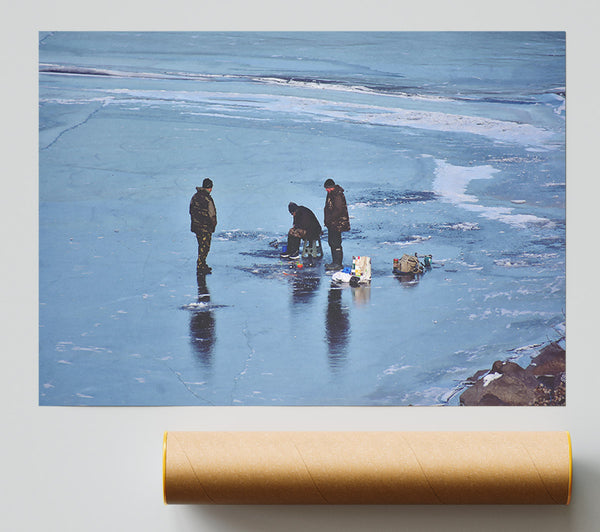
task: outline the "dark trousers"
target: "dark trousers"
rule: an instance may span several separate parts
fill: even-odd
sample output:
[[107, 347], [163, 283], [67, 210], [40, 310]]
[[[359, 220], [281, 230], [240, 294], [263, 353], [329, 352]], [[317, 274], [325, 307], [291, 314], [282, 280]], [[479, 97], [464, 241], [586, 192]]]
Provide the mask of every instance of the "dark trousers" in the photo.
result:
[[340, 250], [342, 249], [342, 233], [333, 229], [328, 228], [328, 243], [332, 251], [337, 249]]
[[198, 232], [196, 233], [198, 244], [198, 251], [197, 268], [201, 268], [206, 266], [206, 258], [210, 250], [212, 235], [213, 234], [207, 231], [205, 232]]
[[305, 239], [307, 231], [305, 229], [293, 228], [288, 231], [287, 252], [290, 254], [296, 254], [299, 250], [301, 239]]
[[293, 255], [298, 252], [299, 252], [300, 242], [300, 238], [293, 236], [288, 234], [287, 247], [287, 252], [288, 254]]

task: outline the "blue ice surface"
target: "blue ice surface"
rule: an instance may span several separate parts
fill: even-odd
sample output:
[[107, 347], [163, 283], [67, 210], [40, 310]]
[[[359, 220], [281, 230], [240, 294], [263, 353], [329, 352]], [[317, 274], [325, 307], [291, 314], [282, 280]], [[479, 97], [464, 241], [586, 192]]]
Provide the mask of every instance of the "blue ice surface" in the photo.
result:
[[[41, 405], [456, 405], [465, 379], [496, 361], [510, 358], [525, 366], [543, 343], [565, 337], [565, 42], [564, 33], [416, 33], [154, 33], [54, 32], [39, 34], [40, 290], [39, 399]], [[371, 285], [355, 287], [334, 284], [322, 265], [331, 259], [324, 234], [325, 259], [300, 270], [277, 256], [292, 221], [286, 206], [291, 201], [310, 207], [322, 221], [327, 176], [345, 188], [353, 230], [344, 234], [344, 264], [349, 266], [353, 255], [371, 256], [373, 269]], [[195, 275], [196, 239], [189, 229], [188, 205], [195, 188], [211, 176], [219, 221], [208, 260], [214, 273], [198, 283]], [[405, 253], [434, 256], [432, 268], [413, 280], [393, 275], [393, 260]]]

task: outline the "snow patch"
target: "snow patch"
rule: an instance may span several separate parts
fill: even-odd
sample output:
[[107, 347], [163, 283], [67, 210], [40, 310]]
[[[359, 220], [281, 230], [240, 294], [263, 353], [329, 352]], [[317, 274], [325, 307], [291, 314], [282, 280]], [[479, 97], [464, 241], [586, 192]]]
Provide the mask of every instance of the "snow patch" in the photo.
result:
[[496, 372], [487, 375], [483, 377], [483, 386], [486, 387], [492, 382], [504, 376], [500, 373]]
[[513, 226], [520, 227], [533, 223], [547, 225], [554, 225], [547, 219], [528, 214], [514, 214], [514, 209], [509, 207], [496, 207], [480, 205], [477, 197], [466, 192], [471, 181], [479, 179], [491, 179], [499, 170], [488, 165], [468, 167], [452, 165], [443, 160], [436, 159], [435, 179], [433, 185], [434, 192], [440, 196], [443, 201], [451, 203], [466, 210], [477, 213], [482, 217], [503, 222]]

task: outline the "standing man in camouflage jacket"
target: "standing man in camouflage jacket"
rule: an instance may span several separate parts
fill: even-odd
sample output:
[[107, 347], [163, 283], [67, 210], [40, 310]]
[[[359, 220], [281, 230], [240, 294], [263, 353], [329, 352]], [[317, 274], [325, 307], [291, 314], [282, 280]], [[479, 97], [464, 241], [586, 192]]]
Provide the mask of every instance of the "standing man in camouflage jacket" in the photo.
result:
[[191, 199], [189, 210], [191, 217], [191, 232], [196, 234], [198, 245], [197, 274], [203, 275], [212, 273], [212, 270], [206, 263], [206, 258], [210, 250], [212, 234], [215, 230], [217, 223], [216, 209], [211, 194], [213, 183], [211, 179], [207, 178], [203, 181], [202, 187], [196, 187], [197, 192]]
[[331, 249], [332, 259], [332, 263], [325, 266], [327, 270], [334, 271], [343, 269], [343, 265], [342, 232], [350, 231], [350, 224], [346, 201], [343, 188], [335, 183], [332, 179], [327, 179], [324, 184], [327, 194], [324, 210], [324, 224], [328, 230], [328, 243]]

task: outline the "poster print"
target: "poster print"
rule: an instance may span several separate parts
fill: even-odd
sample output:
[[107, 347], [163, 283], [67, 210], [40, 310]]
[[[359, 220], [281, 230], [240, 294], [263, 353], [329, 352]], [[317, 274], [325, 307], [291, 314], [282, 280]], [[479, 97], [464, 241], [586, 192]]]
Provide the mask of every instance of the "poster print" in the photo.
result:
[[[227, 33], [41, 32], [39, 40], [39, 403], [45, 405], [556, 405], [565, 403], [565, 33], [550, 32], [359, 32]], [[323, 257], [303, 256], [307, 215], [321, 230], [308, 239], [321, 244]], [[325, 217], [326, 204], [340, 205], [342, 193], [347, 225], [338, 227]], [[190, 208], [205, 222], [194, 223]]]

